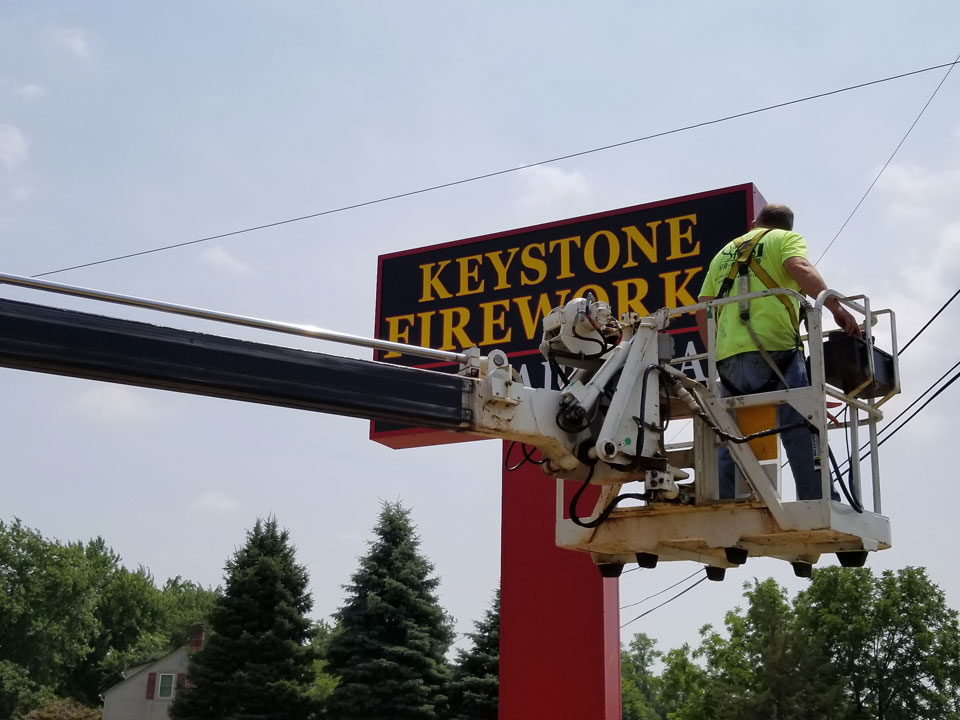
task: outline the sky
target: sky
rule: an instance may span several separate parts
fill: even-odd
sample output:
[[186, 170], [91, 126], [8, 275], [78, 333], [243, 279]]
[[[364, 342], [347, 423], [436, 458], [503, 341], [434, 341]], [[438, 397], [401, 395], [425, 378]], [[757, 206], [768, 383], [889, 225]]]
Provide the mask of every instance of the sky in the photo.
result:
[[[955, 60], [960, 4], [917, 1], [783, 2], [404, 2], [18, 3], [0, 0], [0, 272], [30, 275], [319, 212], [555, 157]], [[102, 535], [130, 567], [147, 566], [159, 582], [176, 575], [214, 587], [222, 582], [224, 564], [258, 517], [274, 514], [289, 532], [310, 575], [316, 618], [329, 617], [339, 606], [383, 501], [399, 500], [412, 511], [425, 551], [441, 577], [440, 598], [463, 634], [488, 606], [500, 572], [500, 442], [492, 441], [395, 451], [369, 441], [367, 421], [0, 369], [4, 411], [0, 417], [0, 520], [21, 519], [47, 536], [73, 541]], [[938, 70], [736, 120], [423, 194], [200, 244], [52, 275], [54, 281], [367, 336], [373, 333], [377, 255], [753, 181], [768, 201], [791, 204], [815, 259], [826, 248], [943, 78]], [[897, 311], [899, 337], [908, 339], [957, 288], [960, 266], [960, 80], [954, 72], [819, 266], [830, 286]], [[891, 519], [895, 546], [869, 558], [874, 571], [924, 565], [953, 606], [960, 607], [960, 578], [945, 547], [960, 498], [950, 437], [958, 419], [953, 386], [881, 449], [884, 509]], [[772, 576], [792, 593], [804, 587], [786, 563], [753, 559], [721, 583], [705, 583], [623, 631], [649, 633], [663, 650], [698, 640], [698, 631], [741, 601], [742, 583]], [[952, 306], [902, 355], [903, 395], [887, 404], [891, 418], [956, 362], [960, 353], [958, 310]], [[229, 328], [3, 287], [2, 296], [357, 357], [370, 357], [366, 350]], [[622, 576], [621, 603], [633, 603], [688, 576], [695, 566], [672, 563]], [[623, 623], [652, 605], [623, 610]]]

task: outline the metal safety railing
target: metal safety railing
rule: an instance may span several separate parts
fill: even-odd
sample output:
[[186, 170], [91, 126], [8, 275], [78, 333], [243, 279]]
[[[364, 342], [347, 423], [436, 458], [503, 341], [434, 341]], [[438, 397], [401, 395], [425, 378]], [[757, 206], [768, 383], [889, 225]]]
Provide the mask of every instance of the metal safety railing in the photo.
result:
[[[747, 294], [708, 301], [667, 310], [671, 318], [697, 311], [706, 311], [715, 317], [716, 309], [724, 305], [776, 295], [794, 298], [806, 311], [807, 335], [802, 337], [808, 346], [809, 386], [745, 395], [724, 397], [722, 403], [729, 410], [751, 407], [790, 404], [810, 423], [820, 442], [820, 478], [824, 503], [829, 499], [831, 486], [830, 431], [846, 432], [844, 447], [850, 447], [849, 481], [854, 505], [861, 502], [861, 475], [860, 432], [865, 427], [868, 435], [872, 491], [871, 511], [880, 514], [882, 507], [878, 450], [877, 427], [883, 416], [880, 406], [900, 391], [895, 314], [890, 309], [872, 310], [868, 297], [861, 295], [846, 297], [833, 290], [824, 290], [812, 306], [802, 295], [789, 289], [773, 288]], [[863, 320], [861, 324], [867, 359], [867, 371], [863, 380], [855, 387], [845, 390], [828, 382], [824, 359], [824, 338], [822, 315], [825, 302], [834, 297], [839, 303]], [[888, 321], [892, 363], [892, 377], [889, 389], [881, 397], [865, 397], [863, 393], [877, 381], [877, 371], [874, 352], [875, 324], [884, 317]], [[707, 352], [675, 358], [670, 364], [677, 365], [707, 361], [706, 384], [718, 396], [722, 394], [715, 352], [716, 338], [715, 322], [707, 322]], [[827, 398], [835, 400], [842, 411], [828, 413]], [[839, 420], [839, 415], [847, 415], [849, 419]]]
[[468, 354], [433, 349], [328, 330], [311, 325], [287, 323], [199, 308], [42, 280], [24, 276], [0, 273], [0, 284], [4, 284], [58, 294], [162, 312], [183, 316], [305, 337], [309, 338], [427, 358], [443, 362], [466, 363]]

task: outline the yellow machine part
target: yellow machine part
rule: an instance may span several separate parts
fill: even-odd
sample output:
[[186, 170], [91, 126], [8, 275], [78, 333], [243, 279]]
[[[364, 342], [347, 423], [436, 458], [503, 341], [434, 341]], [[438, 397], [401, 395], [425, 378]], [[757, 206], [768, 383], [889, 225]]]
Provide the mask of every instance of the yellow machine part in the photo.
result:
[[[777, 419], [775, 406], [758, 406], [736, 410], [737, 422], [743, 434], [746, 435], [771, 429], [776, 426]], [[759, 461], [778, 459], [778, 435], [771, 435], [751, 440], [747, 443]]]

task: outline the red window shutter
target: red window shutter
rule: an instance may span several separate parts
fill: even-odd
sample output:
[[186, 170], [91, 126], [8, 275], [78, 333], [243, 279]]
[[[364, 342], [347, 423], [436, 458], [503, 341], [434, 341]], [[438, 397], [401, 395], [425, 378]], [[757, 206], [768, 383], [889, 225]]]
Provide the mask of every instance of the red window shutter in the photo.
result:
[[186, 686], [186, 675], [183, 673], [178, 673], [176, 677], [176, 687], [181, 688]]
[[149, 673], [147, 678], [146, 695], [146, 699], [151, 700], [155, 698], [156, 685], [157, 679], [157, 674], [154, 672]]

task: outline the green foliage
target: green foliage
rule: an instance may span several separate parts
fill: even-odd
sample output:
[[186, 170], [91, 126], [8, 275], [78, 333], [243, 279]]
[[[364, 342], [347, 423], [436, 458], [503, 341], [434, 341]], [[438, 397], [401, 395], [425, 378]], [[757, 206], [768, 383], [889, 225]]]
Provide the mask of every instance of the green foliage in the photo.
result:
[[489, 609], [485, 613], [482, 619], [474, 622], [475, 632], [467, 634], [472, 644], [470, 650], [458, 649], [458, 655], [449, 689], [450, 705], [450, 717], [456, 720], [497, 720], [499, 703], [499, 651], [500, 629], [500, 591], [498, 587]]
[[[745, 609], [737, 608], [727, 613], [723, 635], [706, 625], [701, 631], [701, 645], [691, 653], [687, 645], [662, 655], [654, 650], [652, 639], [639, 634], [623, 654], [623, 719], [658, 718], [665, 720], [857, 720], [960, 719], [960, 632], [957, 612], [947, 607], [943, 594], [918, 567], [874, 575], [867, 569], [831, 568], [815, 571], [811, 583], [791, 603], [784, 589], [772, 580], [745, 584]], [[650, 668], [658, 659], [664, 668], [658, 677]]]
[[96, 614], [99, 586], [96, 580], [98, 558], [86, 554], [83, 546], [77, 542], [65, 545], [43, 539], [39, 532], [24, 527], [18, 519], [10, 524], [0, 523], [0, 659], [19, 667], [28, 681], [39, 686], [58, 687], [72, 668], [79, 666], [92, 650], [92, 641], [99, 629]]
[[58, 695], [72, 697], [89, 705], [99, 705], [101, 691], [119, 680], [122, 669], [166, 654], [180, 643], [186, 619], [202, 621], [216, 593], [186, 583], [159, 591], [147, 569], [129, 570], [121, 565], [119, 556], [99, 537], [85, 543], [50, 540], [16, 520], [9, 524], [0, 522], [0, 720], [21, 715]]
[[658, 705], [661, 715], [669, 720], [706, 720], [713, 717], [713, 706], [709, 702], [707, 673], [694, 660], [689, 646], [685, 644], [679, 648], [673, 649], [662, 655], [663, 670], [657, 684], [657, 695]]
[[311, 642], [315, 655], [314, 665], [315, 681], [309, 692], [310, 696], [319, 707], [323, 707], [327, 699], [339, 682], [338, 678], [327, 671], [327, 662], [326, 657], [330, 639], [335, 630], [331, 625], [324, 621], [320, 621], [315, 625]]
[[955, 717], [958, 710], [958, 692], [960, 688], [960, 634], [956, 611], [947, 607], [943, 592], [928, 579], [924, 569], [909, 567], [896, 572], [886, 571], [877, 579], [869, 569], [844, 570], [830, 567], [816, 572], [809, 587], [798, 596], [797, 605], [805, 630], [811, 634], [840, 671], [849, 708], [846, 717], [857, 718], [864, 717], [897, 720]]
[[662, 654], [654, 649], [655, 641], [644, 633], [637, 633], [626, 650], [621, 649], [621, 678], [622, 712], [623, 720], [657, 720], [660, 716], [656, 710], [655, 687], [658, 679], [653, 675], [653, 665]]
[[102, 709], [88, 707], [71, 698], [60, 699], [47, 703], [25, 715], [22, 720], [102, 720]]
[[711, 674], [710, 695], [711, 704], [718, 719], [792, 720], [802, 718], [835, 718], [841, 700], [836, 676], [825, 657], [820, 653], [800, 626], [783, 589], [771, 579], [746, 585], [747, 611], [736, 609], [728, 613], [725, 621], [729, 637], [724, 639], [714, 633], [708, 635], [703, 651]]
[[210, 620], [212, 633], [203, 650], [192, 656], [187, 677], [192, 686], [179, 691], [170, 709], [170, 717], [180, 720], [219, 720], [229, 718], [292, 720], [311, 717], [314, 704], [309, 694], [314, 681], [314, 652], [309, 643], [313, 627], [306, 614], [313, 605], [307, 589], [308, 575], [304, 567], [295, 563], [295, 552], [286, 530], [281, 531], [275, 518], [259, 521], [247, 535], [246, 542], [226, 564], [226, 588], [217, 601]]
[[327, 701], [328, 715], [339, 720], [434, 720], [446, 711], [446, 687], [450, 676], [444, 657], [452, 639], [451, 622], [439, 605], [436, 594], [439, 578], [432, 577], [433, 566], [419, 551], [419, 541], [407, 510], [398, 503], [384, 503], [374, 532], [375, 537], [346, 589], [349, 596], [337, 614], [339, 629], [330, 639], [328, 651], [329, 670], [341, 679]]
[[4, 718], [19, 717], [31, 709], [39, 706], [55, 697], [52, 688], [39, 685], [30, 678], [28, 670], [22, 666], [7, 660], [0, 660], [0, 717]]

